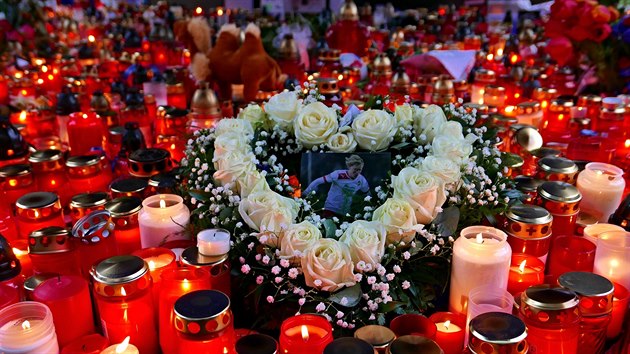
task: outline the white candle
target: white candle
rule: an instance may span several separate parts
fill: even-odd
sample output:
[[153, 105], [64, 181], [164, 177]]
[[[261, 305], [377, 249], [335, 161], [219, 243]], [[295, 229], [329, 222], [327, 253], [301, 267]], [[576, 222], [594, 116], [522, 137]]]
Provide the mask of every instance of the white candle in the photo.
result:
[[612, 281], [616, 282], [630, 290], [630, 233], [623, 231], [604, 232], [598, 237], [594, 265], [594, 273], [603, 276]]
[[624, 229], [617, 225], [605, 223], [594, 223], [596, 224], [589, 225], [585, 227], [583, 233], [583, 237], [587, 239], [593, 243], [593, 244], [597, 245], [597, 240], [599, 236], [603, 233], [611, 231], [624, 231]]
[[474, 288], [485, 285], [507, 290], [508, 277], [512, 251], [507, 241], [507, 234], [495, 228], [482, 226], [472, 226], [462, 230], [460, 236], [454, 243], [451, 276], [451, 286], [449, 302], [449, 311], [462, 314], [467, 314], [468, 294]]
[[581, 210], [592, 215], [600, 222], [607, 222], [610, 215], [614, 213], [621, 201], [625, 185], [625, 181], [622, 176], [624, 171], [613, 165], [597, 162], [587, 164], [585, 170], [578, 175], [577, 182], [577, 187], [582, 195], [582, 199], [580, 205]]
[[227, 254], [230, 250], [230, 234], [227, 230], [221, 229], [206, 229], [208, 230], [203, 230], [197, 234], [197, 245], [200, 254], [207, 256], [219, 256]]
[[123, 342], [118, 344], [112, 345], [105, 349], [99, 354], [139, 354], [138, 348], [132, 344], [129, 343], [130, 338], [128, 335]]
[[25, 301], [8, 306], [0, 311], [0, 353], [7, 354], [27, 354], [48, 353], [55, 354], [59, 353], [58, 343], [53, 322], [52, 314], [47, 306], [41, 303], [29, 301]]
[[440, 332], [451, 333], [453, 333], [458, 332], [462, 330], [460, 327], [455, 324], [454, 324], [449, 321], [445, 321], [447, 322], [440, 322], [436, 323], [437, 330]]
[[142, 248], [157, 247], [168, 241], [190, 239], [189, 235], [185, 232], [185, 228], [188, 224], [190, 219], [190, 210], [183, 204], [183, 199], [179, 196], [171, 194], [159, 194], [147, 198], [143, 200], [143, 208], [139, 213], [138, 218]]

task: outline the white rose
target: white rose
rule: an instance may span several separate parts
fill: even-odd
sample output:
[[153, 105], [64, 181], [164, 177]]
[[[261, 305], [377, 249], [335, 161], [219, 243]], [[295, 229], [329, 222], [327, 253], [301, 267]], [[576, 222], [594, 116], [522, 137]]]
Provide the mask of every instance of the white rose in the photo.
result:
[[249, 143], [249, 139], [247, 135], [236, 133], [226, 133], [217, 136], [214, 142], [214, 158], [218, 158], [224, 155], [229, 152], [239, 152], [245, 154], [251, 150]]
[[[413, 110], [413, 117], [414, 121], [413, 123], [416, 136], [421, 142], [430, 142], [433, 140], [442, 124], [446, 123], [446, 117], [441, 107], [435, 105], [431, 105], [424, 109], [414, 105]], [[425, 135], [426, 139], [421, 139], [421, 135]]]
[[[352, 130], [348, 127], [340, 128], [340, 131], [330, 136], [327, 141], [327, 146], [331, 151], [339, 153], [350, 153], [356, 151], [357, 143], [352, 133], [347, 130]], [[344, 131], [348, 131], [347, 133]]]
[[282, 129], [286, 131], [292, 131], [293, 127], [293, 122], [299, 113], [301, 106], [301, 101], [294, 92], [282, 92], [271, 97], [264, 106], [264, 110], [268, 115], [270, 120]]
[[394, 191], [394, 198], [400, 198], [405, 200], [414, 208], [416, 216], [417, 222], [425, 225], [431, 222], [441, 210], [442, 206], [446, 200], [446, 195], [443, 182], [431, 174], [412, 167], [406, 167], [399, 172], [398, 176], [392, 176]]
[[238, 189], [241, 198], [246, 198], [250, 194], [256, 191], [271, 191], [271, 190], [266, 180], [259, 171], [253, 171], [253, 172], [242, 175], [240, 177], [237, 181]]
[[257, 231], [272, 232], [278, 234], [285, 228], [292, 224], [297, 216], [299, 209], [298, 205], [294, 200], [282, 196], [274, 192], [266, 190], [255, 191], [242, 200], [239, 205], [239, 213], [248, 226]]
[[380, 263], [385, 251], [386, 230], [382, 223], [373, 221], [358, 220], [353, 222], [346, 230], [338, 241], [345, 243], [349, 246], [351, 256], [355, 266], [361, 261], [365, 262], [368, 267], [367, 271], [372, 271], [376, 270], [376, 265]]
[[407, 104], [401, 105], [396, 105], [394, 115], [399, 126], [404, 126], [411, 125], [413, 121], [413, 110], [411, 105]]
[[314, 102], [304, 107], [294, 121], [293, 125], [296, 138], [304, 147], [308, 148], [325, 143], [330, 136], [337, 132], [338, 126], [338, 121], [336, 111], [320, 102]]
[[215, 135], [219, 136], [226, 133], [231, 133], [244, 135], [253, 135], [253, 129], [250, 122], [246, 120], [242, 119], [234, 118], [223, 118], [216, 124], [215, 129]]
[[461, 175], [461, 165], [455, 161], [448, 158], [437, 157], [433, 156], [427, 156], [422, 162], [420, 169], [440, 178], [447, 184], [455, 183], [459, 182]]
[[453, 121], [447, 121], [438, 128], [436, 136], [447, 136], [456, 139], [464, 139], [463, 130], [462, 126], [459, 122]]
[[431, 154], [439, 158], [445, 158], [452, 159], [460, 163], [469, 157], [473, 150], [472, 144], [466, 139], [455, 139], [447, 135], [441, 135], [436, 137], [433, 141]]
[[422, 225], [418, 225], [414, 209], [405, 199], [397, 198], [388, 198], [385, 203], [375, 210], [373, 216], [373, 220], [381, 223], [385, 226], [387, 233], [387, 244], [397, 244], [401, 242], [409, 243], [414, 237], [417, 230], [421, 229]]
[[244, 153], [237, 150], [233, 151], [228, 151], [219, 157], [215, 156], [213, 160], [215, 169], [216, 170], [212, 177], [224, 186], [229, 183], [235, 183], [245, 176], [253, 173], [257, 170], [254, 162], [255, 158], [252, 152]]
[[[310, 247], [306, 249], [305, 254], [301, 260], [302, 270], [304, 274], [306, 285], [320, 290], [332, 292], [344, 287], [355, 285], [353, 269], [354, 267], [348, 246], [344, 243], [331, 239], [323, 238], [318, 240]], [[315, 284], [316, 279], [320, 281], [320, 285]]]
[[301, 257], [306, 249], [322, 238], [321, 231], [313, 224], [307, 221], [304, 221], [298, 224], [291, 224], [282, 234], [280, 245], [280, 258], [294, 260]]
[[268, 120], [267, 115], [262, 108], [262, 107], [257, 104], [250, 104], [246, 107], [239, 113], [238, 118], [248, 121], [253, 125], [251, 126], [259, 125], [265, 129], [268, 129], [270, 125]]
[[356, 117], [352, 124], [355, 139], [360, 147], [365, 150], [376, 151], [386, 149], [392, 141], [397, 129], [396, 118], [383, 110], [369, 110], [363, 112]]

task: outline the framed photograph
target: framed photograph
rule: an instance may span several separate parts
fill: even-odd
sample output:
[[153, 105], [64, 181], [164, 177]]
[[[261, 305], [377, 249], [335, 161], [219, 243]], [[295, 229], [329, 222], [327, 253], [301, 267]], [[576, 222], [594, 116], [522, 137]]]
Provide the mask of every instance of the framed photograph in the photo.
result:
[[391, 155], [387, 152], [381, 153], [302, 153], [300, 181], [302, 196], [311, 195], [311, 201], [315, 201], [313, 207], [322, 217], [329, 218], [335, 216], [340, 217], [353, 216], [358, 213], [363, 213], [363, 206], [366, 196], [375, 197], [374, 188], [387, 182], [391, 177]]

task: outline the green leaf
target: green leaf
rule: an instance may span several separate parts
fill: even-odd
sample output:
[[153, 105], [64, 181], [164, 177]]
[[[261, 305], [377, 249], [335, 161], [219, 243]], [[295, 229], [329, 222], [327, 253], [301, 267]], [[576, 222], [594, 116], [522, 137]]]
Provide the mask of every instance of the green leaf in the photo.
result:
[[[342, 306], [350, 308], [354, 307], [358, 304], [361, 299], [363, 294], [361, 288], [360, 283], [350, 287], [345, 288], [342, 290], [331, 295], [328, 299]], [[345, 304], [341, 302], [344, 297], [346, 300]]]
[[205, 201], [209, 200], [209, 199], [212, 194], [208, 192], [204, 192], [199, 190], [189, 190], [188, 192], [190, 196], [198, 200], [199, 201]]
[[453, 236], [457, 228], [460, 217], [460, 210], [455, 206], [451, 206], [446, 208], [434, 219], [433, 223], [436, 227], [439, 234], [443, 236]]
[[391, 149], [398, 150], [402, 150], [411, 146], [412, 146], [412, 144], [407, 142], [403, 142], [401, 143], [396, 144], [392, 146], [391, 145]]
[[381, 303], [379, 306], [379, 312], [386, 313], [388, 313], [404, 305], [405, 305], [405, 303], [397, 301], [391, 301], [386, 304]]
[[233, 207], [226, 207], [219, 212], [219, 218], [220, 220], [224, 220], [232, 216], [234, 209]]
[[334, 222], [330, 219], [325, 219], [323, 223], [324, 225], [325, 233], [325, 237], [328, 238], [335, 238], [336, 226]]

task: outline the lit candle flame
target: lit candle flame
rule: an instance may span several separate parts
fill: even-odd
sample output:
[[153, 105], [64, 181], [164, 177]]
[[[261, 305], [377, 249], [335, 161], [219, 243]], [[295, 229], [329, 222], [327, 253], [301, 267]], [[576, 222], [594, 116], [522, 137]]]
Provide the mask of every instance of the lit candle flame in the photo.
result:
[[21, 122], [25, 122], [26, 120], [26, 111], [21, 111], [21, 112], [19, 116], [19, 121]]
[[500, 47], [497, 51], [497, 56], [502, 56], [503, 54], [503, 49], [501, 48]]
[[223, 353], [226, 354], [228, 353], [228, 351], [227, 347], [224, 347]]
[[148, 263], [148, 264], [150, 271], [153, 271], [155, 268], [155, 262], [152, 260], [151, 259]]
[[166, 208], [166, 204], [165, 200], [161, 199], [159, 202], [159, 207], [162, 208]]
[[626, 148], [630, 148], [630, 139], [627, 139], [624, 144], [624, 145]]
[[87, 119], [88, 117], [88, 115], [84, 113], [82, 116], [82, 118]]
[[492, 61], [494, 59], [494, 55], [490, 53], [490, 54], [487, 55], [487, 59], [488, 61]]
[[512, 113], [514, 111], [515, 107], [513, 106], [507, 106], [505, 109], [505, 113]]
[[202, 9], [201, 7], [197, 7], [195, 10], [195, 12], [197, 15], [201, 14], [203, 10]]
[[46, 73], [48, 71], [48, 67], [46, 66], [42, 66], [41, 69], [43, 73]]
[[20, 72], [16, 72], [14, 76], [17, 79], [21, 79], [23, 76], [24, 75]]
[[114, 352], [119, 354], [124, 352], [127, 348], [129, 344], [130, 338], [130, 336], [127, 336], [121, 343], [117, 345]]
[[170, 147], [171, 150], [175, 150], [176, 146], [175, 143], [172, 143]]
[[513, 64], [517, 62], [518, 58], [519, 57], [515, 54], [513, 54], [510, 59], [510, 62]]
[[30, 322], [27, 320], [25, 320], [21, 325], [24, 330], [27, 330], [31, 328]]
[[224, 13], [223, 9], [219, 8], [217, 11], [217, 15], [220, 16], [222, 16]]
[[182, 288], [184, 291], [188, 291], [190, 290], [190, 286], [191, 286], [189, 281], [187, 279], [183, 279], [182, 284]]
[[124, 287], [121, 287], [121, 291], [120, 291], [122, 296], [126, 296], [127, 295], [125, 290]]
[[482, 244], [484, 242], [482, 233], [478, 233], [476, 236], [476, 241], [478, 244]]
[[445, 321], [443, 325], [444, 325], [445, 329], [448, 330], [451, 323], [451, 322], [452, 321], [448, 320], [446, 321]]
[[88, 37], [88, 41], [91, 42], [95, 42], [95, 37], [93, 35], [89, 35]]
[[47, 76], [48, 80], [52, 81], [54, 78], [55, 77], [51, 74], [50, 74]]
[[25, 251], [23, 251], [17, 248], [13, 247], [13, 251], [14, 255], [19, 256], [21, 256], [27, 254], [27, 252]]
[[339, 81], [343, 80], [343, 75], [339, 74], [341, 75], [338, 75], [338, 79]]
[[308, 341], [309, 339], [309, 334], [308, 329], [306, 325], [302, 325], [301, 327], [301, 331], [302, 337], [304, 341]]
[[520, 273], [523, 273], [525, 269], [526, 264], [526, 260], [523, 260], [520, 264], [518, 268], [519, 268]]

